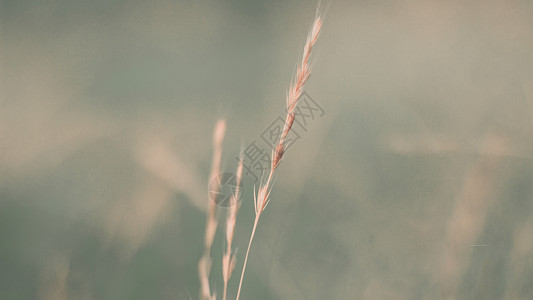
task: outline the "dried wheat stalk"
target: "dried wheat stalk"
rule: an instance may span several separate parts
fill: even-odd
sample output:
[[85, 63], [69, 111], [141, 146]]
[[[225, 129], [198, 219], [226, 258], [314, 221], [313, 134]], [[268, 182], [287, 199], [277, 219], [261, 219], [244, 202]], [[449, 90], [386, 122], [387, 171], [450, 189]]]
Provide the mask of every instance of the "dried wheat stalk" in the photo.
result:
[[[211, 258], [210, 254], [213, 241], [215, 236], [218, 223], [216, 217], [217, 206], [209, 194], [208, 202], [205, 235], [203, 253], [198, 265], [199, 278], [200, 282], [200, 298], [204, 300], [213, 300], [216, 296], [210, 292], [209, 277], [211, 269]], [[219, 181], [212, 181], [220, 172], [220, 165], [222, 153], [222, 148], [221, 146], [224, 138], [226, 127], [225, 120], [219, 120], [215, 127], [213, 138], [213, 149], [214, 147], [212, 162], [212, 166], [209, 178], [211, 183], [217, 184]], [[218, 186], [211, 186], [212, 190], [209, 193], [217, 193], [220, 188], [219, 184]]]
[[240, 207], [239, 196], [241, 192], [239, 188], [242, 176], [243, 164], [243, 158], [241, 153], [241, 156], [239, 162], [236, 173], [236, 190], [232, 196], [226, 219], [226, 249], [222, 260], [223, 286], [223, 300], [226, 300], [227, 294], [227, 290], [228, 282], [231, 277], [233, 271], [235, 267], [236, 257], [235, 253], [232, 253], [232, 243], [233, 239], [237, 213]]
[[260, 216], [269, 202], [269, 197], [272, 186], [272, 178], [283, 157], [286, 147], [284, 143], [288, 133], [291, 129], [295, 119], [295, 108], [302, 93], [304, 85], [308, 79], [311, 73], [311, 66], [309, 60], [311, 51], [319, 36], [322, 25], [322, 17], [317, 13], [311, 30], [309, 33], [304, 49], [301, 63], [298, 67], [294, 81], [291, 84], [286, 99], [287, 113], [285, 121], [284, 128], [276, 146], [272, 153], [271, 160], [271, 168], [267, 180], [260, 184], [256, 194], [254, 189], [255, 218], [243, 266], [239, 285], [236, 300], [239, 300], [245, 271], [251, 246], [256, 230]]

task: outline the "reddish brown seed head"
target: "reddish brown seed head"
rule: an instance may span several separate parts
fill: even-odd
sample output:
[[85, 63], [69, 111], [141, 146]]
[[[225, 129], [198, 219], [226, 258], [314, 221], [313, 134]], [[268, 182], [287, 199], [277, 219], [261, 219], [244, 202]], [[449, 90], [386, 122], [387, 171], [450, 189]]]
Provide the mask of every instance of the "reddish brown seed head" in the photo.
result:
[[275, 170], [278, 166], [282, 158], [285, 151], [283, 144], [278, 144], [275, 150], [274, 154], [274, 158], [272, 162], [272, 169]]

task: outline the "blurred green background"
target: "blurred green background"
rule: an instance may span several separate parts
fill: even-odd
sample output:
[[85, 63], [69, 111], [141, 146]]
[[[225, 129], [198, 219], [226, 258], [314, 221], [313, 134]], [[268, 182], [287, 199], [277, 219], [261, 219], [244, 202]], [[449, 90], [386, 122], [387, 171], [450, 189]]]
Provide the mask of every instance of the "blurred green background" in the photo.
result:
[[[224, 144], [223, 171], [233, 172], [240, 145], [260, 140], [260, 135], [283, 111], [285, 96], [317, 7], [314, 1], [49, 1], [1, 0], [0, 9], [0, 299], [198, 299], [197, 264], [202, 248], [213, 127], [219, 117], [227, 119], [227, 132]], [[252, 248], [241, 299], [533, 299], [533, 4], [529, 1], [336, 1], [321, 3], [325, 11], [324, 28], [314, 56], [316, 62], [306, 90], [325, 110], [286, 154]], [[240, 259], [228, 292], [233, 300], [253, 218], [253, 179], [246, 177], [234, 244]], [[219, 231], [214, 243], [213, 287], [221, 297], [220, 256], [224, 242]]]

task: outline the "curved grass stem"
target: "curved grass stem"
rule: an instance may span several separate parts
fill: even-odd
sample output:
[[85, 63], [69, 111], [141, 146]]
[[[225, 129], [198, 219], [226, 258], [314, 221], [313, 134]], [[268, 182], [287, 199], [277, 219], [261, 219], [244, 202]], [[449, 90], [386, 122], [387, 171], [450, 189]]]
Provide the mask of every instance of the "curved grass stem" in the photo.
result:
[[249, 241], [249, 243], [245, 257], [244, 263], [243, 266], [239, 285], [236, 300], [239, 300], [243, 281], [245, 271], [249, 254], [251, 246], [259, 220], [260, 214], [256, 214], [256, 215], [253, 227]]

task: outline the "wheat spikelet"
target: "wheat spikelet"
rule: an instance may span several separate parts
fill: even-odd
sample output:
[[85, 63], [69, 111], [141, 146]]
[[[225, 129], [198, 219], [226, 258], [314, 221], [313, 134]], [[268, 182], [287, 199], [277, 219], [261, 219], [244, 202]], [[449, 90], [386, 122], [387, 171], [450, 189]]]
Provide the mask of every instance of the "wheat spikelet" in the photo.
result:
[[236, 173], [236, 190], [232, 196], [226, 219], [226, 249], [223, 255], [222, 263], [223, 283], [224, 284], [223, 291], [223, 300], [226, 300], [227, 294], [227, 290], [228, 282], [231, 277], [233, 271], [235, 267], [236, 255], [232, 251], [232, 243], [233, 239], [237, 213], [240, 207], [239, 196], [241, 192], [239, 188], [241, 182], [243, 166], [243, 158], [241, 153], [241, 156], [239, 162]]
[[274, 173], [282, 159], [286, 149], [285, 140], [295, 121], [295, 109], [299, 99], [303, 91], [303, 87], [311, 73], [311, 66], [309, 60], [311, 51], [319, 36], [322, 25], [322, 19], [317, 10], [317, 14], [313, 23], [305, 44], [301, 63], [297, 68], [296, 76], [287, 93], [286, 102], [287, 113], [283, 130], [278, 142], [271, 155], [271, 166], [269, 174], [266, 180], [258, 188], [256, 193], [254, 187], [254, 196], [255, 218], [243, 266], [236, 299], [239, 300], [245, 271], [251, 246], [261, 214], [269, 203], [269, 197], [272, 186], [272, 180]]
[[[200, 284], [200, 298], [204, 300], [213, 300], [216, 296], [210, 292], [209, 277], [211, 269], [211, 256], [210, 258], [211, 247], [215, 236], [218, 223], [216, 217], [217, 206], [209, 194], [208, 200], [206, 224], [203, 253], [198, 265], [198, 269]], [[216, 124], [213, 136], [213, 149], [214, 147], [212, 162], [212, 166], [209, 179], [216, 186], [210, 186], [211, 189], [210, 193], [217, 193], [220, 188], [218, 181], [213, 180], [220, 172], [220, 165], [222, 153], [222, 148], [221, 146], [224, 138], [226, 127], [225, 120], [220, 119]]]

